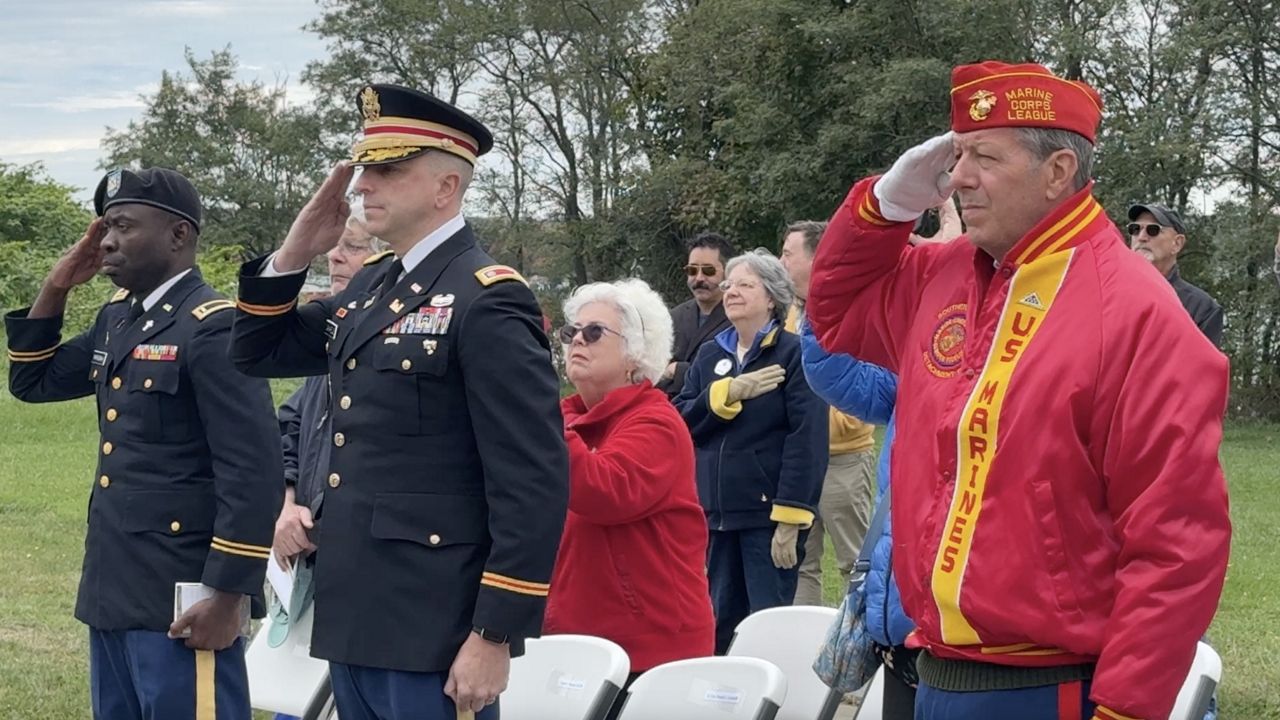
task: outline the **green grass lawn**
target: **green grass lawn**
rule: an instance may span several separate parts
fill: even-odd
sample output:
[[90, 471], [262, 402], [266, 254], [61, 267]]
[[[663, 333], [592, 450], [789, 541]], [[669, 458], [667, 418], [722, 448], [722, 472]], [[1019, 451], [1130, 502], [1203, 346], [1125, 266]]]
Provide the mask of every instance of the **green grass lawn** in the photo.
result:
[[[37, 406], [19, 404], [6, 393], [0, 393], [0, 530], [0, 547], [5, 548], [0, 566], [0, 720], [88, 718], [86, 629], [71, 617], [80, 563], [88, 488], [95, 458], [96, 435], [92, 400]], [[1280, 594], [1273, 569], [1280, 560], [1280, 496], [1275, 482], [1280, 462], [1280, 426], [1237, 426], [1230, 428], [1223, 455], [1231, 488], [1235, 536], [1226, 592], [1211, 635], [1225, 662], [1221, 715], [1228, 720], [1280, 720]], [[830, 568], [832, 552], [826, 552], [825, 588], [833, 603], [845, 584]], [[282, 398], [289, 386], [278, 386], [276, 395]]]

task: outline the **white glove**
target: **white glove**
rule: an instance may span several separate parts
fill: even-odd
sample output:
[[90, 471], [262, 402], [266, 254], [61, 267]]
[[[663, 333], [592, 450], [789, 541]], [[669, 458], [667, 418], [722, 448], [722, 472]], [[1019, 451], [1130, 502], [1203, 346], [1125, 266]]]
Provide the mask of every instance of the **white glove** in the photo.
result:
[[783, 569], [794, 568], [798, 561], [798, 535], [800, 529], [798, 525], [780, 522], [776, 526], [771, 545], [771, 557], [776, 568]]
[[726, 400], [730, 404], [758, 397], [777, 388], [785, 381], [786, 371], [781, 365], [773, 364], [755, 371], [748, 372], [733, 378], [729, 383]]
[[907, 150], [875, 184], [874, 193], [880, 204], [880, 213], [885, 219], [896, 222], [913, 221], [927, 210], [938, 206], [951, 195], [948, 170], [954, 165], [954, 151], [952, 133], [948, 132]]

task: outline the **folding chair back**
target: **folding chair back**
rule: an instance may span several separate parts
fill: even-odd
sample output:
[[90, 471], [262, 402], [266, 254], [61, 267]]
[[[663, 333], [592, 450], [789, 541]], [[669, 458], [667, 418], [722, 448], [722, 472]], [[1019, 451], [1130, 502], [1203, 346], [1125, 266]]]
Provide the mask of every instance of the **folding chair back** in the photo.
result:
[[677, 661], [654, 667], [640, 676], [631, 687], [619, 720], [774, 720], [787, 694], [787, 679], [777, 666], [761, 659], [748, 657], [711, 657]]
[[501, 696], [501, 713], [504, 720], [602, 720], [624, 685], [630, 670], [630, 661], [625, 651], [615, 643], [600, 638], [577, 635], [552, 635], [527, 641], [524, 656], [512, 660], [508, 688]]
[[767, 609], [751, 614], [737, 626], [734, 638], [727, 652], [731, 657], [754, 657], [768, 661], [778, 666], [788, 678], [786, 700], [778, 712], [777, 720], [832, 720], [839, 706], [842, 695], [823, 684], [811, 667], [837, 614], [836, 609], [816, 606], [789, 606]]

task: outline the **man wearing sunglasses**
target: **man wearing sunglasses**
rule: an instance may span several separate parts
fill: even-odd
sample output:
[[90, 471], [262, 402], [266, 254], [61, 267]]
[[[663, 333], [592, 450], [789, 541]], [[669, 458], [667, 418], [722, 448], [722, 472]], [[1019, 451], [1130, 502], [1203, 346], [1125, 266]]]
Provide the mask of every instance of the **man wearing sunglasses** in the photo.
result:
[[1127, 232], [1132, 249], [1150, 261], [1160, 273], [1168, 279], [1181, 303], [1204, 335], [1217, 347], [1221, 347], [1223, 328], [1223, 309], [1206, 291], [1181, 278], [1176, 258], [1186, 244], [1185, 225], [1176, 211], [1159, 204], [1136, 204], [1129, 208]]
[[735, 254], [734, 246], [724, 237], [714, 232], [704, 232], [688, 241], [688, 260], [684, 269], [692, 298], [671, 310], [675, 334], [671, 361], [656, 387], [672, 398], [683, 389], [685, 372], [700, 346], [730, 325], [722, 305], [722, 294], [719, 285], [725, 279], [724, 263]]

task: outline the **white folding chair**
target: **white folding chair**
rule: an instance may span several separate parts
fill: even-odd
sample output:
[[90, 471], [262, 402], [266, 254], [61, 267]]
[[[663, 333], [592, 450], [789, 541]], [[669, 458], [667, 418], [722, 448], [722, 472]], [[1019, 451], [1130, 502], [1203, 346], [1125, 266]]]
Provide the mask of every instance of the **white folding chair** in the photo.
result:
[[512, 660], [509, 683], [500, 700], [502, 717], [506, 720], [602, 720], [624, 685], [630, 671], [630, 661], [625, 651], [615, 643], [600, 638], [580, 635], [551, 635], [527, 641], [524, 656]]
[[619, 720], [774, 720], [787, 695], [787, 678], [777, 666], [761, 659], [748, 657], [710, 657], [677, 661], [657, 666], [645, 672], [632, 685]]
[[861, 703], [854, 717], [857, 720], [881, 720], [883, 715], [883, 700], [886, 669], [881, 665], [877, 670], [866, 690]]
[[733, 657], [754, 657], [768, 661], [778, 666], [787, 677], [786, 700], [778, 712], [777, 720], [832, 720], [839, 706], [842, 695], [826, 686], [811, 669], [828, 631], [837, 614], [837, 609], [817, 606], [788, 606], [767, 609], [751, 614], [738, 625], [726, 655]]
[[309, 720], [321, 717], [321, 708], [331, 694], [327, 662], [310, 656], [310, 641], [312, 625], [312, 609], [308, 608], [291, 628], [285, 641], [277, 647], [269, 647], [267, 640], [272, 623], [269, 616], [262, 624], [246, 652], [246, 661], [251, 705], [254, 709], [291, 715]]
[[1198, 645], [1188, 676], [1178, 694], [1169, 720], [1200, 720], [1204, 717], [1213, 694], [1221, 680], [1222, 670], [1221, 658], [1215, 650], [1202, 640]]

